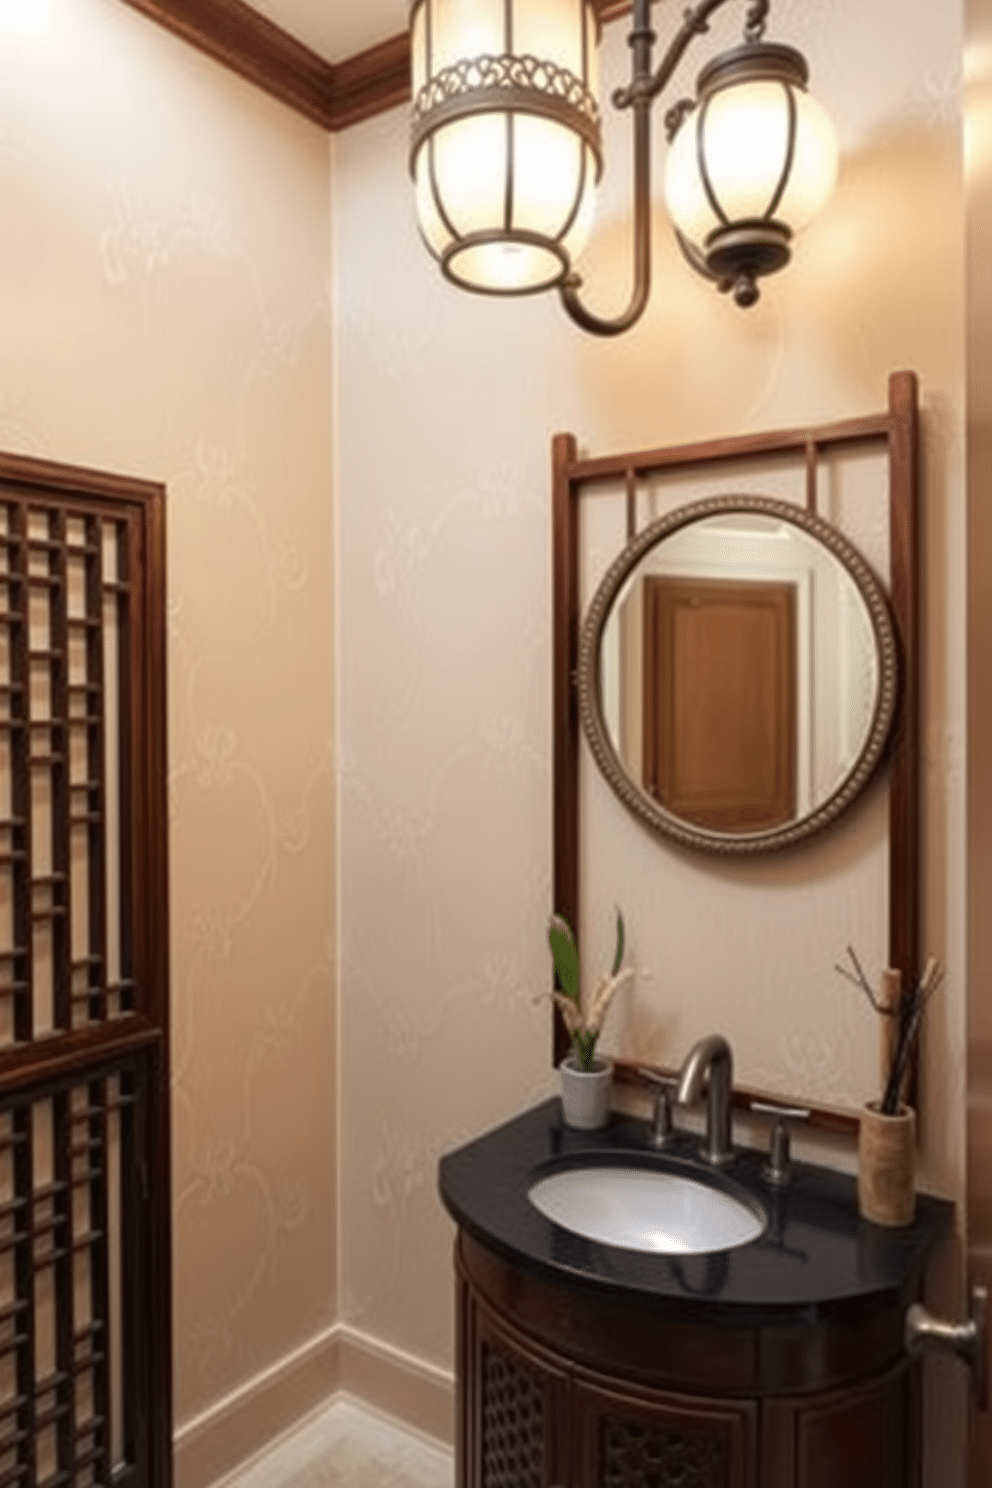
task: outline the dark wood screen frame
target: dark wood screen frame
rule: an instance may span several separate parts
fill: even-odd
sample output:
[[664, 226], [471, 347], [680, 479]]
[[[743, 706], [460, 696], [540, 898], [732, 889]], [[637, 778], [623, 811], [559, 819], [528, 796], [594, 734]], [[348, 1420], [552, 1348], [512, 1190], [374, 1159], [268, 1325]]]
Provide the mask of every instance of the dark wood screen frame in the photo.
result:
[[172, 1480], [171, 1210], [168, 1023], [169, 1001], [166, 727], [165, 490], [161, 484], [0, 453], [0, 499], [44, 512], [65, 510], [115, 524], [121, 530], [120, 581], [107, 587], [128, 592], [118, 655], [128, 659], [120, 670], [117, 721], [127, 733], [129, 764], [121, 770], [119, 815], [122, 938], [134, 976], [119, 1013], [78, 1026], [71, 1022], [33, 1041], [19, 1040], [0, 1049], [0, 1114], [24, 1111], [36, 1100], [65, 1103], [71, 1086], [84, 1096], [84, 1111], [100, 1082], [118, 1081], [128, 1113], [120, 1132], [121, 1282], [125, 1311], [120, 1320], [126, 1414], [122, 1425], [129, 1466], [113, 1476], [117, 1488], [170, 1488]]
[[[805, 461], [808, 507], [815, 511], [817, 462], [822, 452], [848, 447], [882, 445], [888, 454], [890, 570], [888, 595], [899, 648], [899, 698], [886, 756], [889, 788], [889, 964], [912, 978], [919, 973], [919, 571], [918, 383], [915, 373], [901, 370], [889, 378], [889, 407], [884, 413], [817, 426], [743, 436], [597, 458], [580, 459], [574, 434], [556, 434], [552, 442], [553, 536], [553, 686], [554, 908], [577, 926], [579, 917], [579, 774], [580, 728], [577, 671], [581, 616], [579, 606], [579, 504], [598, 482], [622, 480], [632, 492], [637, 479], [666, 472], [702, 471], [751, 458], [793, 454]], [[819, 1105], [811, 1113], [814, 1126], [854, 1135], [858, 1122], [854, 1112]], [[556, 1064], [568, 1053], [569, 1039], [557, 1010], [554, 1015], [553, 1055]], [[741, 1086], [735, 1090], [735, 1103], [746, 1107], [754, 1098], [783, 1099]], [[641, 1083], [634, 1067], [620, 1060], [615, 1074], [623, 1083]], [[786, 850], [802, 852], [802, 843]]]

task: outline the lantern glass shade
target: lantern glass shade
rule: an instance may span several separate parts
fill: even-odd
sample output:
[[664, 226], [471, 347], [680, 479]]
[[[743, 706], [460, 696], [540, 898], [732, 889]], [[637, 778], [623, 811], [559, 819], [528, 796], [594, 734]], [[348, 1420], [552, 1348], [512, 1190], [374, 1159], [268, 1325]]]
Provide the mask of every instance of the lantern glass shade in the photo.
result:
[[[838, 149], [834, 126], [822, 107], [800, 87], [780, 79], [751, 79], [725, 86], [705, 100], [683, 123], [671, 144], [665, 170], [665, 197], [671, 217], [684, 238], [704, 251], [713, 234], [738, 223], [779, 222], [790, 234], [803, 228], [828, 201], [836, 181]], [[793, 153], [790, 167], [790, 95], [795, 108]], [[704, 159], [709, 193], [700, 168], [700, 158]]]
[[[416, 5], [411, 19], [414, 53], [413, 89], [418, 89], [427, 78], [426, 56], [429, 45], [433, 75], [460, 63], [465, 57], [497, 56], [506, 51], [545, 58], [581, 77], [584, 40], [585, 0], [511, 0], [508, 25], [505, 0], [434, 0]], [[423, 38], [423, 49], [418, 53], [418, 38]], [[424, 67], [418, 76], [418, 63]]]
[[599, 166], [599, 122], [595, 97], [597, 22], [589, 0], [459, 0], [416, 0], [412, 18], [412, 47], [415, 108], [410, 156], [421, 235], [449, 278], [468, 288], [498, 294], [534, 292], [553, 286], [565, 276], [589, 233]]

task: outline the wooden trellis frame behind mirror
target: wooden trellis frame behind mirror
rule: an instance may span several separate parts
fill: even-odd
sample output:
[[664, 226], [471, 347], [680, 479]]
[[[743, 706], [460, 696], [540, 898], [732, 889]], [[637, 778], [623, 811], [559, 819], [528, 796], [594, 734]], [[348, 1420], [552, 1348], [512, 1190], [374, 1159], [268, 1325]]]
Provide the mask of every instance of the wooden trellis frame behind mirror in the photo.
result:
[[0, 1483], [13, 1487], [168, 1488], [171, 1482], [171, 1367], [164, 492], [160, 485], [0, 454]]
[[[804, 469], [807, 508], [816, 513], [818, 468], [824, 460], [839, 453], [874, 447], [885, 451], [888, 475], [889, 580], [887, 594], [898, 650], [898, 695], [893, 726], [883, 761], [888, 776], [888, 965], [901, 969], [905, 982], [918, 974], [919, 830], [918, 654], [918, 394], [915, 373], [899, 371], [889, 379], [889, 408], [881, 413], [819, 426], [755, 434], [689, 445], [580, 460], [574, 435], [558, 434], [553, 441], [554, 791], [554, 907], [578, 927], [580, 916], [580, 724], [577, 675], [580, 628], [580, 505], [603, 491], [606, 483], [624, 483], [628, 493], [628, 539], [634, 536], [634, 495], [639, 482], [689, 474], [695, 477], [753, 460], [792, 459]], [[854, 1110], [813, 1103], [812, 1122], [828, 1129], [852, 1134], [858, 1125]], [[783, 1094], [737, 1087], [734, 1101], [745, 1106], [755, 1097], [783, 1101]], [[568, 1037], [557, 1013], [553, 1038], [556, 1064], [568, 1051]], [[637, 1082], [636, 1068], [620, 1060], [616, 1072], [621, 1081]], [[811, 1107], [805, 1092], [795, 1091], [796, 1103]], [[791, 855], [805, 852], [803, 842], [784, 849]], [[661, 851], [686, 851], [658, 839]]]

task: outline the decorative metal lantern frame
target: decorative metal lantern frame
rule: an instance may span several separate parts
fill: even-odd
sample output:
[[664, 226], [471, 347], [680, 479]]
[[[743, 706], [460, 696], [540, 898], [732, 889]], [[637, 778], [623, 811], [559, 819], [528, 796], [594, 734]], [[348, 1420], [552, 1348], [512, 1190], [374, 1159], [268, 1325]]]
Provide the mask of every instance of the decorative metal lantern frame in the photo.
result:
[[[601, 335], [615, 335], [631, 327], [645, 311], [651, 288], [651, 109], [695, 37], [708, 29], [709, 18], [728, 0], [703, 0], [686, 12], [657, 69], [653, 67], [652, 0], [634, 0], [630, 39], [632, 81], [613, 95], [614, 106], [633, 113], [633, 285], [627, 309], [613, 320], [588, 311], [579, 294], [582, 282], [571, 266], [590, 226], [594, 187], [603, 169], [595, 76], [598, 24], [592, 0], [412, 0], [411, 17], [414, 102], [410, 160], [422, 236], [449, 279], [471, 290], [516, 295], [557, 287], [567, 314], [583, 329]], [[789, 262], [792, 234], [829, 195], [836, 169], [836, 145], [829, 120], [805, 92], [808, 70], [800, 52], [763, 41], [770, 0], [749, 0], [742, 45], [713, 59], [698, 77], [696, 101], [682, 100], [665, 117], [672, 150], [666, 188], [679, 242], [689, 263], [746, 307], [758, 298], [757, 280]], [[718, 135], [748, 137], [748, 130], [726, 120], [728, 101], [741, 102], [773, 119], [748, 159], [712, 145]]]
[[792, 233], [810, 220], [832, 191], [836, 173], [836, 145], [830, 120], [806, 92], [808, 69], [804, 57], [793, 48], [754, 39], [712, 60], [698, 76], [696, 105], [677, 105], [667, 116], [670, 150], [666, 167], [666, 197], [678, 240], [691, 265], [733, 293], [737, 304], [748, 307], [759, 298], [758, 278], [777, 271], [790, 262]]
[[592, 0], [414, 0], [411, 10], [414, 111], [410, 158], [422, 235], [447, 276], [463, 287], [490, 293], [516, 294], [538, 292], [562, 282], [589, 229], [594, 186], [602, 169], [599, 110], [595, 94], [599, 25]]

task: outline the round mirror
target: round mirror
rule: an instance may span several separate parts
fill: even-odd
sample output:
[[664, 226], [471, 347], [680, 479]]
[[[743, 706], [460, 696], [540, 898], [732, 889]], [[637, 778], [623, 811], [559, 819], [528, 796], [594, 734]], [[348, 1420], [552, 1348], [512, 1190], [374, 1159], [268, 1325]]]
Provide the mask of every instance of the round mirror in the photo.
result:
[[794, 505], [756, 495], [713, 498], [679, 508], [639, 534], [610, 566], [591, 604], [580, 637], [578, 680], [580, 712], [587, 739], [601, 771], [625, 804], [653, 827], [687, 845], [725, 853], [766, 851], [800, 841], [836, 818], [862, 790], [882, 754], [892, 724], [897, 690], [897, 652], [884, 590], [861, 555], [834, 527]]

